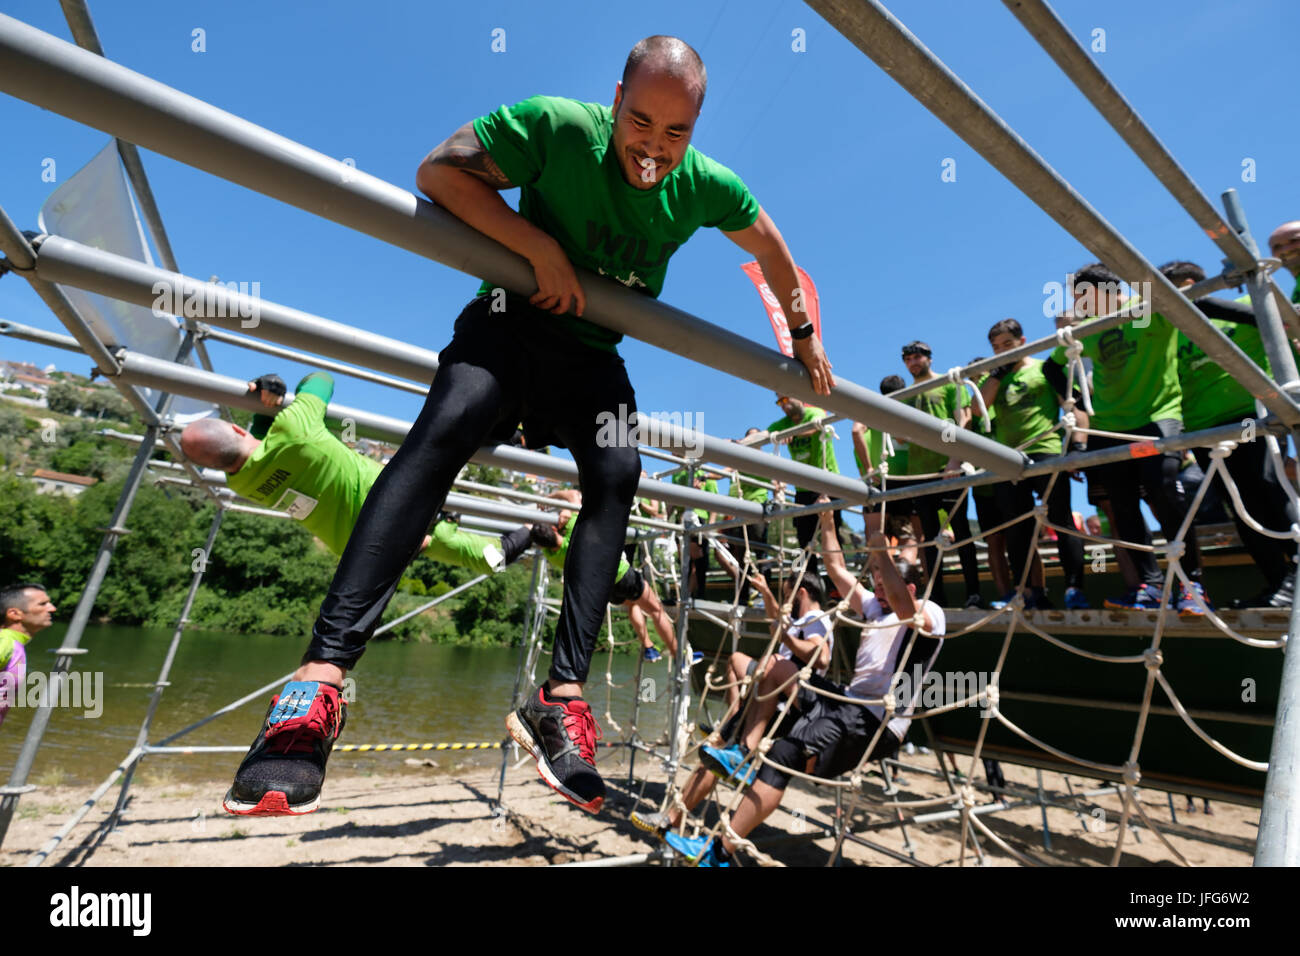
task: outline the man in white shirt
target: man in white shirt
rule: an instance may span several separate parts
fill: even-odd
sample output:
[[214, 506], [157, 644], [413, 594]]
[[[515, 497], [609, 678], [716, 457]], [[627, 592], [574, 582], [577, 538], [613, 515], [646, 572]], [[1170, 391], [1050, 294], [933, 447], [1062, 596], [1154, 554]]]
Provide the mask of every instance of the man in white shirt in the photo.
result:
[[[869, 563], [877, 594], [867, 589], [847, 570], [829, 516], [821, 517], [823, 559], [827, 573], [840, 592], [849, 594], [850, 605], [875, 627], [864, 629], [851, 682], [844, 688], [814, 674], [810, 681], [814, 687], [842, 696], [879, 699], [894, 693], [894, 673], [907, 673], [920, 664], [922, 677], [937, 657], [946, 623], [943, 610], [931, 600], [918, 605], [915, 594], [924, 581], [919, 567], [888, 555], [887, 541], [881, 533], [871, 535]], [[796, 704], [800, 716], [792, 728], [773, 744], [764, 763], [731, 819], [731, 830], [743, 840], [779, 806], [790, 776], [779, 768], [784, 767], [829, 779], [859, 766], [865, 754], [870, 762], [894, 755], [906, 734], [918, 687], [895, 707], [896, 716], [883, 728], [884, 705], [848, 702], [801, 689]], [[664, 840], [688, 858], [710, 866], [728, 865], [734, 848], [729, 839], [688, 838], [667, 832]], [[914, 633], [913, 623], [920, 611], [921, 633]]]
[[[705, 746], [702, 751], [701, 764], [688, 780], [682, 791], [682, 801], [691, 811], [700, 804], [714, 788], [717, 777], [729, 775], [734, 768], [747, 760], [749, 751], [758, 744], [776, 713], [780, 695], [771, 692], [789, 681], [811, 660], [817, 673], [823, 676], [830, 666], [833, 637], [828, 614], [821, 609], [824, 598], [820, 579], [813, 575], [804, 574], [792, 600], [792, 622], [782, 633], [780, 646], [763, 662], [762, 673], [755, 682], [757, 697], [746, 713], [744, 726], [739, 743], [726, 748]], [[662, 834], [680, 822], [681, 810], [675, 806], [667, 813], [633, 813], [632, 822], [641, 829]], [[759, 660], [737, 651], [729, 659], [730, 684], [737, 685], [746, 675], [753, 676], [759, 671]], [[738, 687], [730, 687], [727, 694], [733, 703], [714, 742], [720, 743], [734, 735], [736, 721], [740, 714], [740, 695]], [[756, 574], [748, 580], [759, 590], [769, 620], [778, 620], [780, 606], [763, 577]], [[784, 592], [788, 595], [795, 580], [787, 579]], [[748, 776], [752, 780], [753, 770], [750, 766]]]

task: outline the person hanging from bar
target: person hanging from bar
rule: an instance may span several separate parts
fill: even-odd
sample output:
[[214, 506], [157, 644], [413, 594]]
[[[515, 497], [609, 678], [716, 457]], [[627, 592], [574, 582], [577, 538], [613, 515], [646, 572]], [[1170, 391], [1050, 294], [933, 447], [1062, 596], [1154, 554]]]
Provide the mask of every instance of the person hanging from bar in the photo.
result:
[[[406, 566], [462, 465], [498, 428], [524, 420], [531, 445], [561, 444], [571, 451], [580, 471], [584, 503], [573, 527], [550, 674], [506, 720], [511, 736], [535, 758], [540, 777], [567, 800], [594, 814], [603, 804], [605, 787], [594, 761], [598, 725], [582, 695], [637, 485], [640, 463], [635, 443], [598, 441], [604, 420], [636, 411], [636, 397], [616, 347], [622, 334], [582, 319], [587, 302], [575, 265], [646, 295], [659, 296], [670, 256], [700, 227], [715, 227], [756, 259], [791, 323], [796, 354], [809, 373], [812, 392], [830, 394], [831, 366], [802, 306], [796, 266], [777, 228], [737, 175], [689, 145], [708, 84], [703, 63], [693, 48], [675, 37], [653, 36], [638, 43], [629, 54], [612, 106], [539, 95], [468, 122], [427, 156], [417, 174], [417, 187], [448, 212], [525, 258], [533, 269], [536, 291], [519, 295], [486, 281], [458, 319], [421, 414], [366, 502], [313, 629], [313, 639], [283, 697], [302, 703], [293, 709], [273, 704], [257, 740], [238, 770], [233, 790], [251, 813], [303, 813], [317, 807], [328, 756], [344, 720], [339, 688], [346, 672], [356, 666]], [[499, 192], [520, 187], [519, 213], [509, 208]]]
[[[620, 556], [616, 577], [607, 599], [609, 604], [625, 607], [646, 661], [656, 662], [662, 659], [648, 633], [647, 618], [653, 623], [670, 656], [676, 658], [677, 645], [672, 622], [653, 586], [640, 571], [629, 564], [624, 556]], [[566, 508], [560, 510], [556, 526], [538, 525], [533, 534], [534, 541], [543, 549], [547, 561], [558, 575], [563, 573], [575, 525], [575, 511]], [[561, 489], [551, 496], [575, 506], [580, 512], [582, 504], [582, 493], [575, 489]], [[692, 665], [703, 659], [703, 653], [693, 652]]]
[[[1176, 328], [1160, 313], [1148, 311], [1134, 311], [1132, 319], [1113, 329], [1082, 338], [1083, 354], [1092, 361], [1092, 405], [1090, 429], [1151, 439], [1174, 437], [1183, 433], [1182, 393], [1178, 377]], [[1101, 481], [1108, 498], [1118, 538], [1131, 544], [1150, 545], [1151, 538], [1139, 508], [1145, 497], [1169, 542], [1175, 542], [1189, 505], [1179, 476], [1182, 450], [1127, 459], [1086, 469], [1088, 482]], [[1135, 299], [1124, 300], [1121, 279], [1100, 262], [1084, 266], [1072, 275], [1073, 319], [1083, 320], [1111, 314], [1137, 304]], [[1121, 598], [1106, 598], [1105, 607], [1140, 610], [1159, 610], [1163, 578], [1154, 553], [1129, 548], [1142, 586]], [[1201, 616], [1208, 601], [1201, 580], [1200, 552], [1193, 524], [1185, 539], [1181, 564], [1192, 585], [1175, 587], [1171, 593], [1180, 616]], [[1045, 361], [1044, 374], [1052, 382], [1062, 382], [1067, 360], [1063, 344]], [[1089, 451], [1129, 444], [1130, 439], [1092, 433], [1086, 442]]]
[[[1297, 512], [1270, 462], [1265, 434], [1255, 432], [1256, 404], [1252, 395], [1180, 331], [1178, 335], [1178, 372], [1182, 394], [1182, 408], [1185, 430], [1196, 431], [1237, 422], [1243, 428], [1243, 438], [1223, 462], [1251, 518], [1266, 529], [1285, 534], [1297, 521]], [[1293, 558], [1295, 542], [1263, 535], [1247, 525], [1234, 504], [1233, 517], [1240, 539], [1264, 578], [1264, 588], [1255, 596], [1231, 602], [1238, 607], [1291, 608], [1294, 596], [1295, 566]], [[1273, 375], [1248, 295], [1235, 301], [1209, 296], [1196, 301], [1196, 306], [1266, 374]], [[1193, 262], [1175, 261], [1162, 265], [1159, 270], [1181, 291], [1205, 279], [1204, 270]], [[1209, 448], [1194, 448], [1193, 452], [1202, 469], [1208, 470], [1211, 461]], [[1222, 501], [1231, 503], [1221, 478], [1215, 477]]]
[[[767, 752], [768, 762], [736, 758], [735, 753], [714, 748], [707, 754], [709, 767], [746, 791], [730, 822], [731, 830], [743, 840], [779, 806], [791, 776], [782, 767], [830, 780], [857, 767], [866, 759], [873, 762], [894, 755], [904, 740], [922, 684], [940, 652], [947, 621], [943, 609], [932, 601], [917, 602], [917, 592], [925, 586], [922, 568], [890, 554], [884, 534], [875, 531], [868, 540], [870, 568], [876, 591], [869, 590], [847, 569], [831, 517], [823, 512], [819, 517], [822, 553], [828, 575], [852, 606], [873, 627], [863, 630], [850, 682], [844, 687], [814, 673], [807, 682], [819, 690], [864, 702], [838, 700], [797, 684], [790, 689], [792, 700]], [[674, 850], [701, 866], [728, 866], [737, 846], [731, 839], [690, 838], [672, 831], [680, 824], [684, 813], [675, 803], [668, 812], [632, 814], [633, 824], [659, 836]], [[697, 771], [681, 794], [687, 811], [697, 807], [714, 787], [706, 772]], [[885, 706], [864, 701], [891, 696], [896, 699], [895, 714], [884, 726]], [[913, 625], [919, 611], [924, 633], [914, 635]]]
[[[313, 371], [299, 383], [293, 400], [276, 414], [255, 414], [248, 430], [215, 417], [199, 419], [181, 430], [181, 449], [192, 463], [227, 472], [227, 486], [244, 498], [297, 519], [335, 555], [342, 554], [366, 498], [383, 469], [380, 463], [351, 449], [325, 427], [325, 413], [335, 386], [330, 374]], [[496, 537], [465, 532], [453, 521], [439, 520], [423, 539], [423, 556], [479, 574], [499, 572], [518, 559], [533, 542], [528, 525]], [[288, 390], [280, 377], [271, 373], [247, 384], [267, 409], [279, 409]]]

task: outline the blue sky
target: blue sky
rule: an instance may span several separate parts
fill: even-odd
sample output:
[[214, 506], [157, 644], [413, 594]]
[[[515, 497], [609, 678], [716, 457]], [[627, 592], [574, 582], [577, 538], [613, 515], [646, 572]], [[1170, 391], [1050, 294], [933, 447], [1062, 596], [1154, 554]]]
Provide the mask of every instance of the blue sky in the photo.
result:
[[[939, 370], [987, 353], [986, 329], [1001, 317], [1018, 317], [1031, 337], [1049, 332], [1042, 286], [1095, 258], [811, 10], [795, 0], [667, 0], [649, 11], [633, 4], [481, 2], [468, 6], [406, 2], [131, 2], [90, 4], [106, 53], [129, 67], [408, 189], [427, 151], [469, 119], [539, 92], [610, 103], [628, 49], [649, 33], [678, 34], [697, 48], [709, 67], [710, 87], [693, 145], [739, 172], [782, 231], [795, 259], [818, 283], [826, 347], [838, 374], [874, 389], [883, 375], [903, 374], [899, 346], [917, 336], [931, 342]], [[1079, 38], [1104, 29], [1106, 50], [1092, 55], [1216, 204], [1222, 189], [1238, 188], [1257, 236], [1300, 214], [1294, 119], [1282, 110], [1300, 14], [1288, 0], [1253, 0], [1230, 6], [1210, 2], [1058, 0], [1054, 7]], [[145, 163], [182, 270], [191, 275], [260, 283], [264, 297], [434, 349], [446, 346], [454, 318], [476, 289], [475, 279], [147, 151]], [[1219, 253], [1001, 4], [898, 0], [889, 8], [1149, 258], [1191, 258], [1215, 271]], [[767, 391], [629, 339], [622, 347], [642, 410], [702, 413], [706, 431], [728, 437], [780, 417]], [[104, 146], [106, 135], [0, 94], [0, 203], [22, 228], [35, 228], [38, 207], [55, 185], [41, 180], [43, 160], [53, 158], [61, 182]], [[672, 258], [663, 300], [770, 345], [773, 340], [760, 300], [738, 266], [749, 257], [716, 231], [703, 230]], [[340, 377], [338, 401], [414, 419], [419, 397]], [[62, 331], [22, 279], [0, 280], [0, 318]], [[212, 343], [217, 370], [249, 378], [275, 368], [292, 384], [305, 368]], [[54, 0], [10, 0], [4, 12], [62, 38], [72, 37]], [[0, 357], [87, 371], [90, 361], [26, 343], [0, 339]], [[849, 431], [842, 426], [836, 448], [842, 465], [853, 467]], [[506, 52], [490, 49], [495, 28], [505, 30]], [[206, 51], [191, 50], [193, 29], [205, 30]], [[945, 159], [955, 160], [956, 182], [941, 180]], [[796, 28], [806, 35], [806, 52], [791, 50]], [[1254, 160], [1255, 181], [1242, 181], [1246, 159]]]

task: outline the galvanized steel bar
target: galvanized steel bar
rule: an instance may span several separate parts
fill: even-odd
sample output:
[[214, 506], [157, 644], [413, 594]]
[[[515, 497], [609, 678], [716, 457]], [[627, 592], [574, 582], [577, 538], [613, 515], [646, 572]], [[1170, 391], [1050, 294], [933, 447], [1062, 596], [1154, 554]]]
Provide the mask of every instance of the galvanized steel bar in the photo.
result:
[[[949, 69], [876, 0], [806, 0], [821, 15], [1079, 241], [1128, 283], [1150, 282], [1154, 307], [1288, 426], [1300, 425], [1300, 405], [1287, 395], [1235, 345], [1181, 296], [1177, 289]], [[914, 435], [904, 427], [899, 433]]]
[[[520, 293], [529, 294], [536, 288], [532, 270], [526, 261], [439, 208], [395, 186], [11, 18], [0, 15], [0, 90], [406, 249]], [[940, 421], [841, 379], [828, 399], [817, 395], [802, 364], [772, 349], [619, 285], [584, 273], [587, 306], [585, 319], [781, 393], [794, 395], [887, 431], [907, 434], [922, 445], [944, 446]], [[955, 443], [965, 459], [1010, 478], [1018, 475], [1027, 459], [1012, 449], [967, 431]]]

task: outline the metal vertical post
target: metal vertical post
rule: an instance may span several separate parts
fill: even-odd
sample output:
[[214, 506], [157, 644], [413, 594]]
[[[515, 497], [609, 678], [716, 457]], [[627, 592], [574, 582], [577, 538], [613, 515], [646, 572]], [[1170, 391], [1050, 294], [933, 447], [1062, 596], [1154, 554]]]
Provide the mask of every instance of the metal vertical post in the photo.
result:
[[[539, 620], [544, 624], [545, 616], [544, 591], [547, 577], [544, 566], [546, 557], [538, 550], [534, 562], [529, 601], [525, 613], [525, 623], [515, 684], [511, 701], [511, 710], [518, 708], [521, 703], [521, 691], [524, 685], [524, 675], [532, 658], [532, 648], [542, 629]], [[506, 772], [512, 755], [517, 753], [517, 745], [509, 737], [503, 746], [502, 759], [498, 785], [497, 806], [502, 806]]]
[[[146, 746], [152, 721], [158, 709], [181, 640], [189, 621], [189, 615], [212, 553], [215, 542], [224, 514], [224, 509], [217, 503], [201, 558], [194, 573], [188, 593], [182, 608], [167, 652], [154, 687], [153, 693], [137, 737], [135, 748], [140, 749]], [[134, 773], [140, 762], [135, 760], [126, 770], [116, 805], [103, 825], [104, 833], [109, 832], [116, 826], [125, 804]]]
[[49, 692], [44, 705], [36, 709], [31, 724], [0, 802], [0, 846], [2, 844], [20, 796], [19, 790], [25, 785], [44, 733], [52, 716], [51, 701], [56, 699], [73, 651], [77, 649], [105, 576], [119, 537], [126, 531], [123, 525], [130, 511], [148, 462], [155, 450], [154, 444], [159, 432], [158, 426], [150, 425], [136, 455], [94, 562], [91, 572], [58, 653], [49, 684]]
[[[1300, 377], [1278, 306], [1272, 295], [1272, 283], [1262, 270], [1256, 268], [1245, 272], [1245, 279], [1257, 320], [1259, 333], [1264, 345], [1274, 379], [1290, 394], [1300, 386]], [[1258, 246], [1250, 232], [1238, 194], [1235, 189], [1228, 189], [1222, 195], [1228, 221], [1252, 255], [1258, 260]]]
[[[1284, 660], [1270, 756], [1254, 860], [1254, 866], [1300, 866], [1300, 721], [1296, 706], [1300, 701], [1300, 653], [1284, 651]], [[1300, 600], [1293, 603], [1288, 632], [1288, 648], [1300, 629]]]

